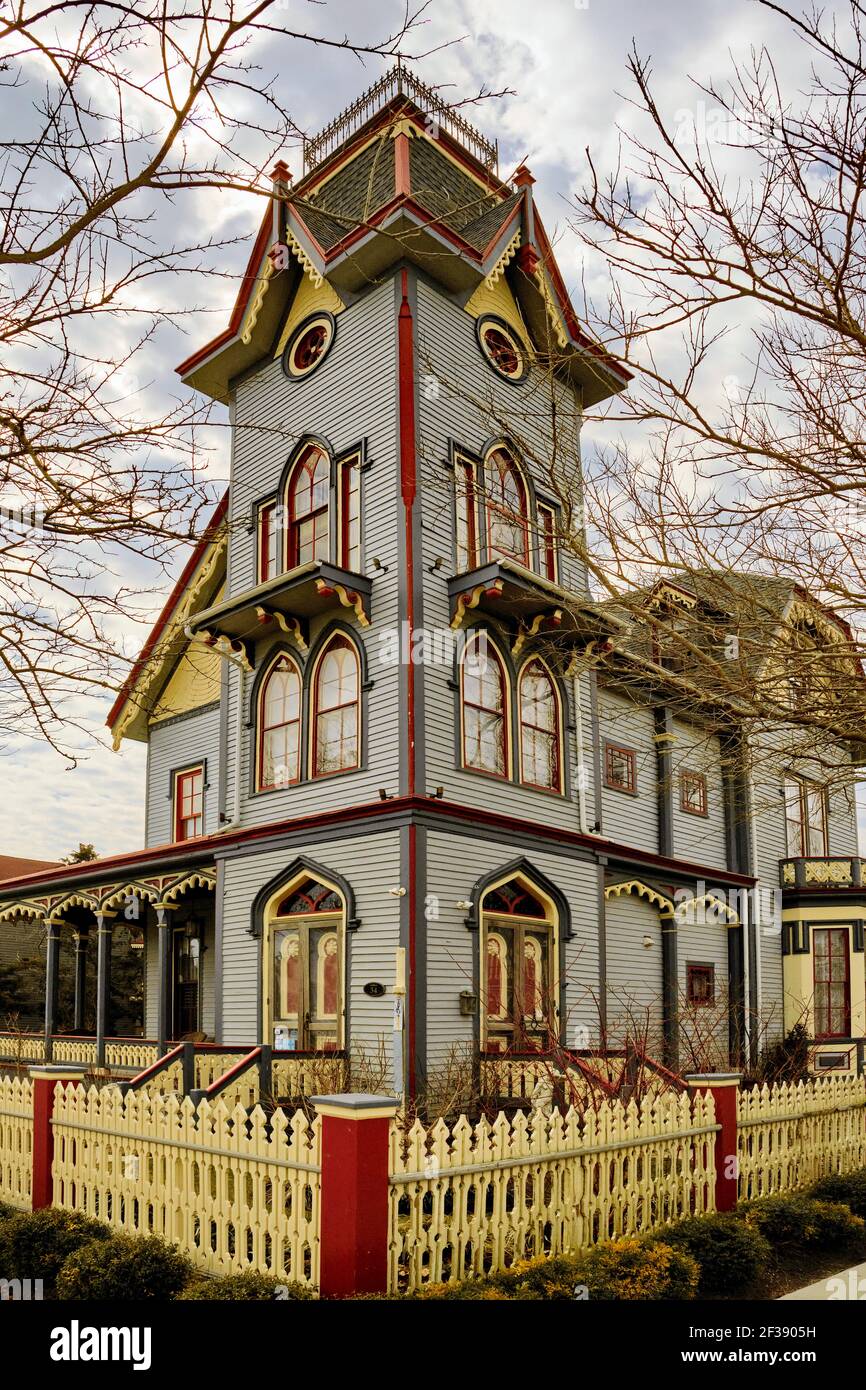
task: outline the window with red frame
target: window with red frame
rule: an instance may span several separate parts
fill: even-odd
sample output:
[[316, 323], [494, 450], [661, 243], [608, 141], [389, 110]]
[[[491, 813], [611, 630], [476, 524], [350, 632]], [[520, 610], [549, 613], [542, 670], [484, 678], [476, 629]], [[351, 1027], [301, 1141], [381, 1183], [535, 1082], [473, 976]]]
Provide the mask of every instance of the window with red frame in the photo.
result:
[[558, 569], [556, 543], [556, 520], [554, 510], [545, 504], [538, 503], [538, 523], [540, 550], [541, 572], [545, 577], [554, 582], [558, 581]]
[[311, 444], [303, 452], [293, 468], [289, 481], [287, 498], [289, 522], [288, 565], [290, 569], [313, 561], [328, 560], [330, 551], [329, 527], [330, 461], [323, 449]]
[[360, 765], [361, 710], [360, 705], [360, 673], [358, 653], [352, 642], [341, 635], [330, 641], [319, 661], [315, 678], [313, 730], [313, 775], [317, 777], [355, 768]]
[[836, 1038], [850, 1036], [850, 976], [849, 933], [847, 927], [837, 928], [812, 928], [814, 983], [814, 1034], [816, 1038]]
[[494, 645], [485, 637], [476, 636], [467, 647], [461, 665], [462, 725], [463, 766], [503, 778], [509, 775], [507, 701], [506, 671]]
[[488, 560], [511, 559], [528, 568], [530, 562], [527, 488], [518, 466], [504, 446], [490, 450], [484, 465], [485, 499]]
[[361, 559], [360, 472], [360, 459], [356, 456], [340, 462], [340, 564], [350, 571], [359, 572]]
[[680, 808], [683, 813], [705, 817], [708, 813], [707, 784], [706, 777], [698, 772], [685, 770], [680, 773]]
[[263, 583], [278, 575], [280, 564], [280, 530], [278, 522], [278, 508], [273, 501], [259, 507], [258, 520], [258, 582]]
[[175, 793], [174, 802], [175, 816], [174, 835], [175, 841], [184, 841], [202, 835], [204, 826], [203, 787], [204, 768], [200, 765], [175, 774]]
[[301, 677], [297, 667], [290, 657], [282, 654], [275, 662], [262, 684], [258, 702], [258, 751], [257, 790], [270, 790], [298, 782], [300, 773]]
[[518, 690], [521, 750], [521, 781], [528, 785], [558, 792], [561, 788], [560, 770], [561, 766], [559, 705], [552, 677], [542, 661], [535, 659], [526, 664], [521, 672]]
[[476, 506], [475, 467], [471, 461], [459, 457], [455, 464], [456, 547], [456, 566], [458, 574], [474, 568], [478, 562]]
[[711, 1007], [715, 1001], [715, 967], [711, 964], [686, 963], [686, 996], [688, 1005], [694, 1007]]
[[636, 794], [636, 755], [634, 750], [611, 743], [606, 741], [604, 748], [604, 775], [605, 785], [609, 788], [629, 793]]
[[787, 851], [792, 857], [825, 856], [828, 852], [826, 795], [823, 787], [805, 779], [789, 776], [784, 779]]

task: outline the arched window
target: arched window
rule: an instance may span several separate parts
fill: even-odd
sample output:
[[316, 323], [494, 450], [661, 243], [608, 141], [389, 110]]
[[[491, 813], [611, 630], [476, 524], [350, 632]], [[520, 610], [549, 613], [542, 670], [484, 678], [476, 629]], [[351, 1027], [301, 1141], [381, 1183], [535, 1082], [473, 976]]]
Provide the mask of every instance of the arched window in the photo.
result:
[[288, 529], [288, 545], [287, 566], [291, 569], [311, 561], [328, 560], [330, 553], [329, 499], [330, 495], [330, 460], [324, 450], [317, 445], [311, 444], [304, 449], [293, 468], [289, 478], [287, 491]]
[[520, 753], [521, 781], [532, 786], [559, 791], [562, 789], [561, 724], [559, 702], [553, 678], [544, 663], [537, 657], [526, 663], [522, 669], [518, 684], [518, 702], [520, 729]]
[[530, 565], [528, 488], [517, 463], [505, 447], [499, 445], [487, 454], [484, 465], [484, 480], [488, 560], [505, 559], [515, 560], [526, 567]]
[[462, 766], [504, 778], [509, 776], [508, 737], [508, 686], [504, 665], [496, 648], [485, 633], [478, 633], [466, 647], [461, 665]]
[[499, 1053], [508, 1050], [545, 1050], [557, 1028], [555, 951], [557, 922], [554, 908], [529, 885], [516, 877], [485, 894], [481, 906], [482, 1013], [483, 1027], [482, 1048]]
[[313, 680], [312, 775], [318, 777], [358, 767], [360, 763], [361, 716], [360, 699], [360, 667], [357, 649], [347, 637], [339, 634], [330, 640], [318, 661]]
[[307, 876], [270, 902], [266, 916], [267, 940], [265, 990], [270, 1038], [277, 1052], [307, 1050], [330, 1051], [341, 1046], [343, 1001], [343, 942], [345, 907], [341, 894], [334, 887]]
[[301, 678], [297, 666], [289, 656], [282, 655], [276, 660], [262, 683], [258, 701], [258, 749], [257, 790], [267, 790], [292, 784], [300, 779]]

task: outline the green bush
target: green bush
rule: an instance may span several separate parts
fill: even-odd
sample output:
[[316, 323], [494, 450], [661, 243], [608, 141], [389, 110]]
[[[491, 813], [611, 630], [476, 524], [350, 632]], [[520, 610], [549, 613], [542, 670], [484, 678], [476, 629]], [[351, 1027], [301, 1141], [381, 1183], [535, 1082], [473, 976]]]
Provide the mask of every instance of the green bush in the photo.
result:
[[686, 1219], [668, 1228], [650, 1240], [658, 1241], [690, 1255], [699, 1266], [699, 1293], [706, 1295], [735, 1294], [743, 1292], [756, 1280], [762, 1267], [766, 1266], [772, 1257], [771, 1247], [758, 1228], [738, 1220], [733, 1214], [726, 1213]]
[[831, 1175], [819, 1180], [810, 1190], [808, 1195], [821, 1201], [846, 1204], [854, 1214], [866, 1220], [866, 1169], [860, 1169], [845, 1175]]
[[189, 1282], [192, 1272], [191, 1263], [179, 1250], [156, 1237], [137, 1237], [117, 1235], [107, 1242], [87, 1245], [70, 1255], [58, 1276], [56, 1288], [58, 1298], [72, 1300], [132, 1300], [173, 1298]]
[[494, 1301], [573, 1301], [584, 1294], [592, 1301], [687, 1300], [696, 1297], [700, 1268], [692, 1257], [659, 1241], [651, 1243], [633, 1238], [597, 1246], [576, 1256], [542, 1257], [518, 1263], [509, 1270], [480, 1278], [428, 1286], [414, 1296], [423, 1299]]
[[0, 1223], [0, 1269], [4, 1277], [42, 1279], [46, 1291], [51, 1293], [65, 1261], [81, 1248], [94, 1242], [103, 1243], [111, 1237], [110, 1227], [78, 1212], [54, 1208], [48, 1208], [34, 1212], [14, 1214]]
[[183, 1301], [242, 1301], [311, 1300], [317, 1297], [312, 1289], [299, 1283], [288, 1283], [251, 1271], [214, 1278], [196, 1278], [177, 1295], [177, 1299]]
[[808, 1196], [796, 1194], [759, 1199], [742, 1205], [738, 1211], [747, 1226], [759, 1231], [776, 1249], [787, 1250], [806, 1245], [818, 1248], [830, 1248], [852, 1244], [866, 1235], [866, 1224], [862, 1218], [854, 1215], [848, 1207], [839, 1203], [820, 1201]]

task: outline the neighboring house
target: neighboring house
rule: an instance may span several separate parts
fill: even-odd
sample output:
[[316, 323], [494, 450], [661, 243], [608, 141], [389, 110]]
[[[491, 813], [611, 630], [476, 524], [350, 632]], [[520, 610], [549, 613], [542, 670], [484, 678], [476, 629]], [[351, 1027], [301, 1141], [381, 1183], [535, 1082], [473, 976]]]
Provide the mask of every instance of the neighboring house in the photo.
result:
[[[23, 913], [48, 925], [50, 979], [62, 933], [95, 928], [106, 979], [113, 922], [138, 921], [145, 929], [147, 1034], [161, 1042], [200, 1032], [227, 1044], [264, 1041], [283, 1051], [393, 1048], [410, 1090], [444, 1064], [455, 1045], [469, 1052], [545, 1048], [556, 1033], [568, 1047], [612, 1046], [638, 1034], [671, 1065], [678, 1065], [685, 1022], [724, 1003], [713, 1036], [722, 1068], [802, 1017], [819, 1041], [815, 1066], [861, 1066], [866, 1023], [862, 889], [851, 786], [824, 787], [786, 747], [751, 770], [730, 700], [688, 705], [676, 661], [645, 647], [642, 620], [590, 600], [584, 564], [558, 543], [567, 491], [580, 496], [578, 436], [583, 411], [626, 387], [628, 375], [580, 330], [522, 166], [508, 187], [495, 174], [495, 148], [404, 73], [384, 81], [307, 148], [307, 172], [294, 188], [282, 164], [228, 327], [178, 368], [184, 383], [230, 408], [233, 436], [230, 489], [184, 570], [108, 719], [115, 738], [147, 742], [146, 847], [121, 856], [27, 875], [0, 887], [0, 919]], [[768, 583], [765, 603], [780, 633], [816, 621], [832, 637], [843, 629], [791, 585]], [[706, 574], [649, 591], [645, 613], [706, 613], [714, 602]], [[758, 916], [754, 886], [780, 887], [782, 911]], [[575, 437], [566, 462], [549, 460], [552, 429]], [[403, 659], [421, 628], [432, 635], [423, 662]]]
[[[0, 923], [0, 966], [14, 965], [18, 960], [37, 955], [42, 947], [44, 935], [42, 928], [36, 923], [18, 918]], [[42, 870], [59, 868], [57, 861], [46, 861], [6, 855], [0, 855], [0, 883], [8, 879], [16, 880], [22, 876]]]

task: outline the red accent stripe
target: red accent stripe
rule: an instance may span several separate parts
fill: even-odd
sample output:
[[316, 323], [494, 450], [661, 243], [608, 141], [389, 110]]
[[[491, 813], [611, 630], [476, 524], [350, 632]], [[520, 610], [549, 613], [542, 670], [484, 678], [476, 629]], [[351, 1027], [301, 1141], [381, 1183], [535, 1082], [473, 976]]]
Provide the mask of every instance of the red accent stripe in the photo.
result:
[[226, 330], [182, 361], [175, 369], [180, 376], [186, 376], [191, 370], [232, 339], [238, 331], [258, 277], [258, 269], [267, 248], [270, 244], [273, 230], [272, 209], [269, 203], [250, 255]]
[[196, 545], [161, 612], [140, 654], [123, 684], [106, 720], [107, 727], [112, 728], [132, 688], [150, 657], [170, 617], [215, 533], [227, 513], [229, 494], [228, 489], [207, 524], [203, 537]]
[[[408, 644], [411, 656], [415, 614], [414, 592], [415, 586], [413, 520], [413, 510], [416, 493], [416, 437], [413, 322], [408, 296], [408, 271], [404, 268], [401, 273], [401, 303], [398, 318], [398, 350], [401, 494], [404, 505]], [[415, 825], [409, 826], [409, 875], [408, 898], [409, 923], [407, 996], [408, 1054], [408, 1089], [410, 1097], [415, 1095], [416, 992], [416, 921], [417, 899], [415, 868], [416, 860]], [[416, 713], [415, 708], [415, 667], [411, 659], [407, 664], [408, 793], [410, 798], [415, 796]]]
[[[538, 834], [541, 827], [538, 820], [532, 821], [439, 799], [406, 796], [387, 801], [364, 802], [354, 807], [283, 820], [229, 833], [204, 836], [195, 841], [166, 844], [86, 863], [63, 867], [62, 874], [55, 869], [0, 882], [0, 897], [46, 885], [71, 878], [100, 882], [130, 866], [154, 860], [185, 860], [194, 850], [197, 863], [216, 847], [249, 843], [289, 832], [315, 832], [324, 827], [354, 821], [361, 823], [396, 814], [418, 812], [447, 821], [456, 817], [499, 831], [504, 837], [529, 831]], [[543, 833], [548, 840], [578, 848], [594, 850], [609, 857], [626, 858], [661, 870], [676, 871], [714, 883], [748, 886], [756, 882], [754, 877], [685, 860], [668, 858], [616, 842], [546, 825]], [[862, 895], [864, 889], [835, 890], [833, 897]]]

